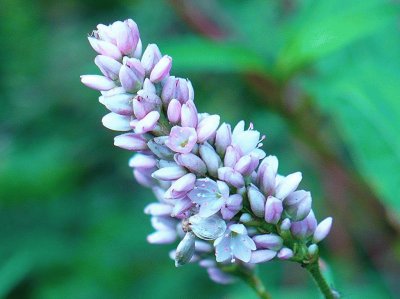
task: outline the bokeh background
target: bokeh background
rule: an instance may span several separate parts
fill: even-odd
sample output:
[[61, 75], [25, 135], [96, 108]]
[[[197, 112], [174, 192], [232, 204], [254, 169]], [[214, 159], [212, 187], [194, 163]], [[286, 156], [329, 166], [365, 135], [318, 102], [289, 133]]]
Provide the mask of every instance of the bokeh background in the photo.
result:
[[[345, 298], [399, 298], [400, 264], [399, 222], [400, 218], [400, 57], [399, 6], [395, 1], [357, 0], [316, 1], [304, 0], [220, 0], [163, 0], [86, 0], [0, 0], [0, 298], [68, 299], [119, 298], [255, 298], [251, 290], [242, 283], [227, 287], [212, 283], [205, 272], [195, 264], [176, 269], [167, 255], [172, 246], [155, 246], [147, 244], [146, 237], [152, 230], [142, 208], [153, 199], [152, 194], [135, 183], [127, 163], [130, 153], [113, 147], [113, 133], [102, 127], [100, 121], [106, 110], [97, 101], [98, 93], [81, 86], [79, 74], [98, 73], [93, 63], [95, 54], [85, 39], [98, 22], [107, 24], [119, 19], [132, 18], [138, 23], [144, 44], [155, 42], [174, 59], [173, 74], [190, 78], [194, 86], [199, 110], [221, 114], [223, 121], [234, 123], [242, 119], [253, 122], [258, 130], [266, 134], [265, 150], [279, 157], [283, 175], [301, 169], [304, 178], [301, 187], [311, 190], [318, 220], [333, 214], [335, 220], [332, 233], [322, 246], [322, 255], [327, 263], [326, 273]], [[271, 262], [261, 266], [258, 271], [274, 298], [318, 298], [318, 292], [306, 272], [296, 264]]]

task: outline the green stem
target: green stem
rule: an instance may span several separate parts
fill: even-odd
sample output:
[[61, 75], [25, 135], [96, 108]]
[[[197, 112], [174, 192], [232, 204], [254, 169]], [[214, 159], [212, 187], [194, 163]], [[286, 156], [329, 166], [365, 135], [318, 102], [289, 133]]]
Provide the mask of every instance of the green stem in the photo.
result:
[[309, 272], [312, 276], [315, 282], [326, 299], [335, 299], [339, 298], [337, 292], [336, 292], [332, 289], [330, 287], [325, 279], [322, 274], [319, 266], [318, 259], [316, 259], [316, 260], [309, 264], [302, 265], [309, 271]]
[[267, 291], [264, 285], [259, 277], [251, 270], [243, 268], [241, 268], [238, 272], [238, 276], [252, 288], [257, 294], [261, 299], [270, 299], [272, 298], [270, 294]]

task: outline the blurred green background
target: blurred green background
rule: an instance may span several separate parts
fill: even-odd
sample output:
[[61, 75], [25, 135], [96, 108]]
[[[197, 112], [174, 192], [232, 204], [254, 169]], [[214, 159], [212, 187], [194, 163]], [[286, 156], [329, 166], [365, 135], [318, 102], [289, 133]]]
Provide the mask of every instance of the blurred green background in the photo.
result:
[[[312, 191], [318, 220], [332, 214], [335, 219], [332, 233], [322, 246], [322, 254], [328, 265], [327, 274], [345, 298], [400, 298], [400, 245], [399, 241], [400, 199], [400, 54], [399, 9], [397, 1], [376, 1], [242, 0], [168, 1], [125, 0], [103, 1], [0, 0], [0, 15], [0, 298], [248, 298], [256, 298], [246, 285], [221, 286], [210, 282], [205, 271], [194, 264], [176, 270], [167, 253], [174, 246], [155, 246], [147, 244], [145, 237], [153, 230], [142, 208], [153, 199], [152, 193], [134, 183], [127, 161], [131, 154], [113, 147], [113, 133], [102, 127], [100, 119], [107, 111], [97, 101], [98, 93], [82, 86], [78, 75], [98, 72], [93, 63], [95, 54], [85, 38], [98, 23], [107, 24], [119, 19], [132, 18], [138, 23], [144, 45], [155, 42], [174, 59], [173, 74], [192, 79], [199, 110], [221, 114], [223, 121], [234, 123], [242, 119], [253, 122], [258, 130], [266, 134], [264, 150], [279, 157], [283, 174], [301, 170], [304, 178], [301, 187]], [[261, 266], [258, 271], [274, 298], [318, 298], [318, 293], [307, 273], [296, 264], [271, 262]]]

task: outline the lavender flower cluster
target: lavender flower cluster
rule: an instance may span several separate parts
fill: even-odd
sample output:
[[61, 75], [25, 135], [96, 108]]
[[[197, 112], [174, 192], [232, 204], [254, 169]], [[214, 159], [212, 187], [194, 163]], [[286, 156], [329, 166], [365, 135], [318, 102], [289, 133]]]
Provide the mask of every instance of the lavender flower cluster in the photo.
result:
[[306, 262], [317, 255], [318, 248], [316, 244], [326, 237], [332, 225], [332, 217], [327, 218], [318, 224], [311, 207], [312, 200], [310, 192], [297, 189], [302, 178], [301, 172], [297, 172], [284, 176], [278, 174], [278, 159], [274, 156], [269, 156], [261, 149], [263, 137], [251, 124], [246, 130], [244, 121], [239, 122], [233, 129], [226, 123], [220, 124], [220, 116], [206, 113], [198, 113], [194, 100], [194, 91], [190, 80], [171, 76], [172, 58], [162, 54], [156, 44], [148, 44], [142, 55], [142, 44], [136, 23], [129, 19], [124, 21], [118, 21], [108, 26], [100, 24], [88, 39], [94, 50], [99, 54], [94, 61], [103, 75], [83, 75], [80, 80], [87, 86], [101, 92], [99, 100], [110, 112], [101, 119], [104, 126], [112, 130], [126, 132], [115, 137], [114, 145], [137, 153], [128, 161], [136, 179], [140, 184], [153, 189], [157, 201], [146, 206], [145, 213], [151, 215], [151, 223], [155, 230], [147, 239], [150, 243], [165, 244], [180, 241], [175, 251], [171, 254], [177, 266], [190, 262], [197, 262], [207, 270], [212, 280], [221, 283], [230, 283], [234, 278], [223, 270], [225, 265], [233, 263], [248, 266], [276, 259]]

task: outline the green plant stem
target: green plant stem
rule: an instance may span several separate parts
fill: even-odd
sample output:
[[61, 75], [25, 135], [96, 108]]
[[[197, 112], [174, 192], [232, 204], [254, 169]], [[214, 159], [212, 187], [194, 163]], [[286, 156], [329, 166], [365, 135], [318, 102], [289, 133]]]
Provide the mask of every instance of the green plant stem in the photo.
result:
[[320, 270], [318, 259], [316, 259], [316, 260], [309, 264], [302, 265], [309, 271], [315, 282], [326, 299], [334, 299], [339, 298], [336, 293], [332, 290], [323, 276]]
[[242, 268], [237, 272], [238, 276], [252, 288], [257, 294], [261, 299], [270, 299], [272, 298], [270, 294], [267, 291], [264, 285], [259, 277], [251, 270], [243, 268]]

